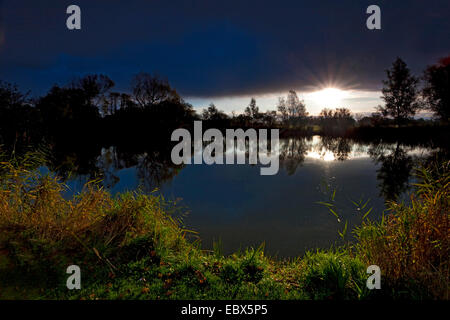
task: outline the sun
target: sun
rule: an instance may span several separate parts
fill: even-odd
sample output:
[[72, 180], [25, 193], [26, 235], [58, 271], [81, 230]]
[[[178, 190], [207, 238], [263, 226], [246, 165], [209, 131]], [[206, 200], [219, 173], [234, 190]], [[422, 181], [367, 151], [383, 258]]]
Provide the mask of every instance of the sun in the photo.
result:
[[336, 108], [342, 106], [342, 100], [347, 96], [346, 92], [340, 89], [334, 88], [325, 88], [321, 90], [313, 92], [309, 94], [309, 98], [319, 105], [322, 108]]

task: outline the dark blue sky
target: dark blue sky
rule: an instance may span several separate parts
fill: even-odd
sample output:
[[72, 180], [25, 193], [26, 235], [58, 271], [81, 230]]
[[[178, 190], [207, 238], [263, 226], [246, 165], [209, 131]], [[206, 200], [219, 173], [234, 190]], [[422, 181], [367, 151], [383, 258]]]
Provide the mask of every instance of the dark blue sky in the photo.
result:
[[[54, 83], [64, 84], [74, 76], [86, 73], [103, 73], [109, 75], [117, 84], [116, 90], [128, 90], [131, 76], [140, 71], [157, 72], [166, 77], [183, 96], [208, 97], [250, 95], [284, 91], [293, 88], [306, 91], [321, 85], [370, 91], [380, 89], [385, 70], [397, 56], [402, 57], [417, 73], [443, 56], [450, 54], [450, 4], [448, 0], [425, 1], [421, 0], [371, 1], [340, 0], [336, 1], [168, 1], [159, 1], [29, 0], [0, 0], [0, 79], [18, 83], [22, 89], [31, 89], [34, 94], [42, 94]], [[82, 11], [82, 31], [69, 31], [66, 27], [66, 7], [71, 4], [78, 4]], [[366, 29], [366, 7], [374, 3], [381, 7], [382, 30], [376, 31]]]

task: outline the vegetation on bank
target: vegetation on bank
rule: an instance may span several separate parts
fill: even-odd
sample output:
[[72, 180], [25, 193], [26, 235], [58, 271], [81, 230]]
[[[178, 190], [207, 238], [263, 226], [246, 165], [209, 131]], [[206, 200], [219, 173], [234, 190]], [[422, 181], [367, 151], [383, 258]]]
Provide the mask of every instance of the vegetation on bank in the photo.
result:
[[[365, 218], [360, 226], [353, 231], [357, 240], [342, 247], [323, 251], [309, 252], [299, 259], [277, 260], [264, 255], [264, 247], [252, 248], [227, 256], [222, 255], [220, 243], [211, 251], [201, 250], [200, 242], [193, 240], [171, 213], [176, 207], [158, 195], [133, 192], [112, 196], [94, 182], [88, 183], [80, 194], [68, 199], [64, 197], [65, 186], [52, 173], [44, 174], [22, 161], [2, 161], [0, 171], [0, 298], [5, 299], [328, 299], [372, 299], [376, 298], [399, 299], [448, 299], [450, 238], [449, 231], [449, 163], [419, 170], [420, 179], [409, 206], [393, 202], [389, 204], [390, 213], [380, 221], [371, 221]], [[366, 267], [373, 264], [380, 266], [382, 273], [382, 289], [369, 291], [366, 287]], [[82, 290], [70, 290], [66, 289], [66, 268], [73, 264], [79, 265], [82, 273]]]

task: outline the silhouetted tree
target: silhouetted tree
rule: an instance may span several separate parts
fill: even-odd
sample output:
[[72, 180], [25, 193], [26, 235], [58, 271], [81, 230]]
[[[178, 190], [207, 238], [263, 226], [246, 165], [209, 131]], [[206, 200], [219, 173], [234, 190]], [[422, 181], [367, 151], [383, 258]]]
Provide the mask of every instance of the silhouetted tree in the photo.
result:
[[[42, 117], [47, 133], [58, 134], [64, 133], [74, 135], [84, 133], [87, 129], [91, 129], [100, 116], [98, 109], [95, 105], [90, 104], [90, 93], [86, 93], [83, 89], [75, 88], [61, 88], [55, 85], [47, 95], [38, 100], [36, 106]], [[75, 129], [76, 132], [70, 131]]]
[[263, 114], [262, 115], [262, 120], [265, 125], [269, 127], [273, 127], [276, 125], [277, 119], [277, 112], [273, 110], [268, 110]]
[[78, 79], [73, 80], [70, 86], [71, 89], [79, 89], [83, 91], [85, 96], [87, 100], [87, 104], [93, 105], [100, 109], [100, 111], [104, 111], [108, 109], [108, 101], [106, 100], [108, 91], [114, 86], [114, 83], [108, 76], [104, 75], [91, 74]]
[[345, 127], [345, 128], [355, 124], [355, 120], [350, 110], [346, 108], [336, 108], [336, 109], [334, 113], [334, 118], [335, 118], [337, 122], [337, 126], [341, 127]]
[[422, 92], [426, 102], [426, 108], [430, 110], [444, 122], [450, 122], [450, 56], [440, 60], [437, 65], [429, 66], [424, 73], [424, 78], [426, 82]]
[[411, 74], [409, 69], [404, 61], [399, 58], [397, 58], [393, 64], [391, 69], [386, 70], [387, 76], [387, 80], [383, 80], [384, 86], [382, 90], [382, 98], [385, 102], [385, 106], [378, 106], [378, 109], [384, 117], [389, 116], [393, 117], [398, 124], [403, 121], [413, 116], [419, 108], [417, 100], [418, 93], [417, 88], [418, 79]]
[[153, 105], [166, 101], [181, 102], [181, 98], [178, 94], [175, 89], [172, 88], [166, 79], [162, 79], [157, 75], [154, 76], [150, 74], [146, 73], [139, 73], [133, 78], [132, 83], [132, 89], [133, 95], [138, 104], [142, 107]]
[[355, 121], [349, 109], [343, 108], [337, 108], [333, 110], [325, 108], [321, 110], [318, 116], [323, 133], [328, 134], [343, 134], [347, 129], [355, 124]]
[[288, 109], [287, 111], [286, 101], [284, 97], [279, 97], [277, 107], [277, 109], [280, 114], [280, 116], [282, 123], [286, 124], [289, 118]]
[[299, 99], [297, 94], [294, 90], [290, 90], [288, 93], [286, 98], [280, 96], [277, 105], [277, 109], [280, 114], [281, 120], [284, 125], [297, 125], [301, 122], [305, 120], [308, 115], [304, 102], [304, 101]]
[[0, 107], [2, 110], [6, 109], [10, 109], [18, 105], [24, 104], [27, 100], [26, 95], [19, 91], [17, 86], [10, 83], [6, 82], [0, 80]]
[[327, 108], [323, 108], [325, 109], [322, 109], [318, 116], [324, 120], [327, 119], [332, 119], [334, 115], [334, 114], [333, 110]]
[[31, 101], [27, 98], [28, 94], [24, 94], [19, 90], [17, 86], [9, 83], [0, 81], [0, 144], [3, 143], [7, 145], [6, 147], [13, 146], [21, 142], [31, 142], [33, 137], [37, 140], [41, 140], [36, 136], [39, 132], [39, 115], [31, 104]]
[[335, 112], [334, 113], [334, 117], [338, 119], [353, 119], [353, 118], [352, 114], [350, 110], [346, 108], [336, 108]]
[[130, 95], [125, 93], [121, 93], [120, 100], [120, 109], [124, 109], [129, 108], [136, 107], [136, 105], [134, 101], [132, 99]]
[[304, 102], [304, 101], [299, 99], [297, 94], [294, 90], [290, 90], [288, 93], [286, 101], [286, 106], [288, 114], [291, 119], [298, 118], [303, 118], [307, 116], [309, 114], [306, 112], [306, 108]]
[[251, 98], [251, 100], [249, 104], [246, 108], [244, 112], [245, 115], [253, 120], [258, 120], [260, 117], [259, 108], [256, 104], [256, 100], [253, 98]]
[[117, 92], [110, 92], [107, 100], [107, 104], [108, 108], [104, 111], [106, 111], [106, 114], [114, 114], [120, 108], [121, 94]]
[[228, 119], [228, 116], [222, 111], [218, 110], [216, 106], [212, 103], [211, 103], [207, 109], [203, 110], [202, 115], [202, 119], [205, 120], [213, 120], [211, 121], [218, 120], [224, 120]]

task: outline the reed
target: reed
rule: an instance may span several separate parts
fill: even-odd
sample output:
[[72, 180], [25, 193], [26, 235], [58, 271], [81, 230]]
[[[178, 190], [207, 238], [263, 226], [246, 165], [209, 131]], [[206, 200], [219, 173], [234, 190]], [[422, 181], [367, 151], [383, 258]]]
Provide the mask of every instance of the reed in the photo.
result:
[[423, 167], [417, 170], [418, 183], [416, 185], [416, 191], [411, 196], [411, 204], [407, 205], [389, 201], [388, 206], [389, 213], [379, 222], [367, 220], [359, 227], [355, 229], [358, 254], [368, 263], [380, 266], [385, 284], [389, 287], [402, 288], [407, 292], [414, 292], [425, 297], [449, 299], [450, 241], [450, 209], [449, 205], [450, 193], [450, 176], [449, 171], [450, 161], [442, 164]]

